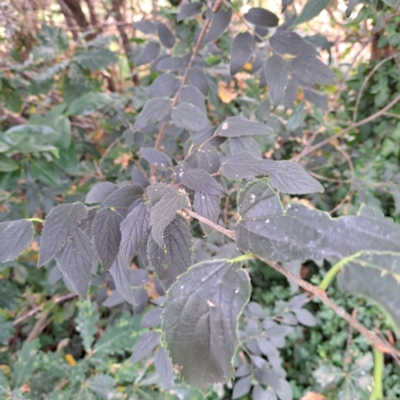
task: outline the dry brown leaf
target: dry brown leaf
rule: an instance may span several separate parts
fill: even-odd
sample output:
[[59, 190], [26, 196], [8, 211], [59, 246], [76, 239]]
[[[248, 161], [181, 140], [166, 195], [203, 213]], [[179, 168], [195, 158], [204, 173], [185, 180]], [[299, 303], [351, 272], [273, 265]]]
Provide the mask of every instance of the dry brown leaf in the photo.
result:
[[312, 392], [305, 393], [307, 394], [300, 399], [303, 400], [326, 400], [326, 397], [321, 394], [320, 394], [313, 392]]
[[223, 103], [227, 104], [236, 99], [238, 94], [237, 93], [237, 92], [232, 84], [228, 86], [224, 81], [219, 81], [218, 84], [218, 95], [220, 99]]
[[116, 165], [120, 165], [125, 169], [127, 169], [129, 165], [129, 163], [132, 159], [132, 156], [128, 154], [124, 154], [114, 160], [114, 164]]

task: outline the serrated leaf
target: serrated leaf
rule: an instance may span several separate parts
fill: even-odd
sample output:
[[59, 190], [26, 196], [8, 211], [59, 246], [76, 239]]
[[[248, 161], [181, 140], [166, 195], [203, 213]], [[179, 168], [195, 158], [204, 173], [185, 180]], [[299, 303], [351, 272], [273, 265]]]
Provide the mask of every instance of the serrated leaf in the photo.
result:
[[146, 102], [142, 110], [136, 120], [133, 128], [136, 130], [143, 128], [151, 122], [159, 121], [165, 117], [170, 113], [172, 103], [170, 99], [160, 97], [156, 97], [151, 99]]
[[157, 26], [157, 33], [160, 41], [163, 45], [163, 46], [167, 48], [171, 48], [174, 46], [175, 42], [175, 37], [171, 31], [164, 23], [158, 21]]
[[234, 75], [240, 71], [245, 65], [250, 58], [253, 52], [254, 48], [254, 37], [248, 32], [244, 32], [236, 35], [233, 40], [230, 53], [231, 57], [230, 64], [230, 74]]
[[156, 350], [154, 360], [155, 367], [158, 374], [159, 374], [162, 385], [164, 387], [167, 389], [171, 388], [173, 384], [173, 371], [172, 367], [171, 362], [168, 357], [168, 353], [161, 347]]
[[221, 171], [223, 175], [231, 179], [252, 178], [259, 175], [269, 174], [271, 185], [276, 189], [289, 194], [301, 194], [319, 192], [324, 190], [321, 184], [309, 175], [298, 164], [288, 161], [275, 161], [268, 159], [261, 159], [248, 152], [244, 152], [228, 157], [221, 167]]
[[93, 187], [91, 189], [87, 195], [85, 201], [85, 203], [101, 203], [110, 195], [114, 192], [119, 189], [117, 185], [113, 183], [109, 182], [102, 182], [97, 184]]
[[194, 2], [190, 3], [187, 3], [182, 5], [179, 10], [177, 17], [177, 21], [179, 22], [185, 19], [187, 19], [195, 16], [200, 13], [202, 9], [203, 3], [199, 2]]
[[180, 84], [180, 80], [175, 77], [174, 75], [170, 74], [162, 74], [150, 85], [149, 89], [149, 93], [148, 98], [161, 97], [171, 97], [176, 93], [179, 88]]
[[153, 164], [155, 165], [157, 169], [164, 171], [168, 169], [168, 167], [172, 167], [172, 161], [169, 157], [169, 156], [164, 153], [160, 151], [150, 147], [146, 147], [146, 148], [141, 149], [140, 154], [149, 164]]
[[281, 54], [286, 54], [308, 56], [318, 56], [318, 53], [314, 46], [304, 40], [296, 33], [291, 31], [287, 31], [282, 29], [279, 29], [270, 37], [269, 42], [272, 48]]
[[261, 157], [261, 151], [260, 147], [256, 141], [251, 137], [248, 137], [245, 136], [241, 137], [233, 137], [229, 139], [230, 146], [231, 152], [234, 155], [245, 152], [248, 152], [255, 156], [259, 158]]
[[267, 180], [263, 179], [249, 183], [239, 196], [238, 203], [241, 218], [237, 225], [235, 232], [239, 249], [252, 252], [275, 262], [289, 262], [293, 260], [335, 260], [347, 257], [362, 250], [398, 251], [400, 240], [400, 227], [388, 218], [371, 208], [362, 207], [357, 216], [348, 216], [332, 219], [328, 213], [312, 209], [299, 203], [291, 203], [284, 209], [276, 193], [271, 188]]
[[330, 85], [334, 84], [335, 80], [335, 76], [333, 72], [324, 64], [320, 60], [315, 57], [309, 56], [296, 56], [290, 63], [290, 67], [294, 75], [300, 79], [308, 83], [315, 83], [319, 84]]
[[207, 143], [196, 151], [196, 156], [197, 164], [198, 168], [200, 168], [211, 174], [217, 173], [221, 165], [218, 153], [215, 147]]
[[118, 390], [114, 389], [115, 381], [111, 376], [103, 374], [98, 374], [90, 377], [86, 382], [87, 387], [89, 388], [101, 398], [104, 400], [112, 399], [118, 396]]
[[151, 353], [155, 347], [159, 345], [161, 337], [160, 333], [153, 331], [149, 331], [144, 334], [139, 338], [133, 351], [131, 357], [131, 362], [134, 363], [140, 361]]
[[92, 243], [88, 236], [78, 228], [75, 234], [72, 238], [68, 238], [62, 250], [55, 257], [57, 264], [63, 275], [71, 285], [75, 292], [79, 294], [82, 298], [86, 299], [88, 292], [90, 283], [92, 266], [96, 260]]
[[22, 220], [10, 221], [0, 223], [0, 263], [4, 263], [13, 260], [21, 255], [29, 245], [33, 239], [34, 233], [33, 222], [23, 219]]
[[192, 237], [188, 225], [179, 218], [175, 218], [166, 228], [164, 234], [165, 250], [156, 243], [152, 237], [149, 238], [147, 248], [147, 256], [156, 273], [157, 277], [166, 291], [170, 286], [174, 283], [177, 277], [186, 271], [192, 262], [193, 246]]
[[59, 252], [66, 242], [68, 238], [74, 236], [78, 221], [87, 217], [87, 210], [83, 203], [77, 202], [78, 203], [66, 204], [62, 204], [53, 208], [47, 216], [43, 225], [42, 233], [39, 251], [39, 255], [38, 268], [48, 262]]
[[265, 66], [266, 74], [266, 80], [269, 87], [271, 99], [275, 106], [279, 105], [283, 101], [285, 93], [285, 89], [287, 81], [287, 62], [280, 56], [275, 54], [268, 58]]
[[150, 185], [146, 177], [142, 171], [136, 166], [134, 166], [131, 171], [131, 178], [133, 183], [139, 184], [142, 188], [145, 188]]
[[158, 56], [160, 52], [161, 47], [159, 43], [154, 41], [149, 41], [141, 51], [136, 57], [135, 60], [135, 64], [137, 67], [151, 62], [155, 60]]
[[149, 204], [142, 203], [131, 211], [128, 215], [122, 222], [120, 226], [121, 234], [121, 238], [119, 256], [123, 265], [129, 267], [133, 258], [137, 253], [140, 247], [147, 237], [148, 237], [150, 228], [150, 212], [151, 208]]
[[230, 262], [226, 260], [214, 260], [193, 265], [185, 274], [180, 276], [173, 286], [168, 291], [162, 316], [162, 329], [164, 333], [167, 348], [175, 370], [179, 371], [182, 378], [191, 385], [206, 391], [208, 386], [216, 382], [226, 382], [230, 380], [234, 372], [232, 362], [238, 343], [236, 334], [237, 320], [250, 296], [250, 281], [246, 272], [240, 268], [240, 264]]
[[196, 87], [206, 96], [209, 90], [209, 85], [206, 77], [203, 71], [199, 67], [195, 66], [190, 69], [189, 70], [187, 74], [187, 79], [190, 84]]
[[144, 20], [138, 21], [133, 23], [133, 26], [138, 30], [145, 34], [151, 34], [156, 32], [156, 24], [152, 22], [153, 21], [146, 19], [142, 19]]
[[179, 91], [179, 103], [190, 103], [197, 107], [201, 112], [206, 115], [207, 114], [207, 110], [206, 110], [204, 97], [203, 95], [197, 87], [191, 85], [183, 87]]
[[171, 115], [174, 124], [179, 127], [189, 130], [198, 131], [208, 128], [211, 125], [208, 119], [201, 110], [191, 103], [182, 102], [173, 110]]
[[150, 220], [150, 224], [152, 227], [152, 232], [151, 230], [152, 237], [155, 241], [161, 248], [165, 248], [163, 237], [165, 228], [171, 223], [174, 218], [177, 211], [187, 206], [188, 202], [187, 194], [182, 194], [176, 191], [166, 193], [153, 207], [151, 210]]
[[176, 192], [176, 189], [172, 187], [167, 185], [168, 184], [158, 182], [150, 186], [146, 189], [146, 195], [152, 204], [153, 205], [160, 201], [163, 196], [167, 193]]
[[102, 206], [103, 210], [105, 208], [127, 209], [135, 202], [143, 198], [144, 191], [142, 187], [136, 183], [132, 183], [134, 184], [129, 184], [122, 187], [110, 195], [103, 201]]
[[177, 71], [181, 70], [184, 66], [184, 61], [182, 57], [166, 57], [157, 62], [157, 63], [156, 67], [158, 71]]
[[125, 266], [122, 261], [120, 255], [118, 255], [109, 271], [113, 278], [115, 285], [116, 290], [121, 294], [125, 301], [133, 305], [134, 305], [134, 289], [131, 280], [131, 276], [133, 271]]
[[252, 7], [243, 17], [249, 22], [256, 25], [263, 27], [274, 27], [278, 26], [279, 19], [276, 15], [269, 11], [260, 7]]
[[224, 9], [221, 8], [213, 17], [210, 27], [208, 31], [204, 40], [204, 43], [208, 43], [217, 39], [223, 34], [229, 25], [232, 17], [232, 8]]
[[75, 55], [74, 61], [83, 67], [93, 71], [107, 68], [109, 65], [118, 61], [118, 58], [115, 53], [106, 48], [93, 48], [91, 49], [86, 49], [82, 51]]
[[251, 121], [241, 116], [227, 117], [219, 126], [216, 132], [219, 136], [230, 137], [252, 136], [255, 135], [267, 135], [272, 133], [270, 128], [264, 124], [260, 122]]
[[303, 8], [300, 14], [296, 19], [293, 24], [293, 26], [306, 22], [312, 19], [318, 15], [324, 9], [328, 6], [329, 2], [329, 0], [307, 0], [307, 2]]
[[39, 343], [37, 339], [34, 341], [29, 343], [24, 341], [21, 351], [20, 349], [17, 353], [18, 360], [14, 365], [11, 373], [12, 387], [19, 388], [30, 379], [35, 370], [39, 369], [41, 362], [40, 358], [38, 355], [38, 347]]
[[96, 304], [89, 301], [78, 301], [78, 314], [75, 320], [76, 325], [76, 329], [80, 334], [85, 351], [88, 353], [91, 351], [94, 340], [94, 336], [97, 331], [96, 325], [99, 319], [99, 315], [96, 309]]
[[233, 388], [232, 399], [237, 399], [242, 397], [249, 393], [252, 385], [251, 382], [250, 378], [246, 377], [244, 377], [240, 379], [235, 383]]
[[305, 89], [303, 90], [304, 98], [305, 100], [310, 102], [312, 103], [323, 110], [327, 110], [328, 106], [327, 98], [326, 96], [316, 92], [316, 91], [309, 89]]
[[93, 222], [92, 231], [96, 249], [101, 261], [103, 269], [107, 271], [111, 268], [118, 254], [121, 241], [121, 236], [120, 225], [123, 219], [123, 218], [116, 210], [109, 208], [102, 208], [97, 214]]
[[225, 193], [224, 189], [220, 185], [219, 183], [204, 170], [199, 168], [194, 169], [189, 169], [188, 171], [184, 171], [180, 178], [183, 185], [190, 189], [213, 195], [221, 195]]
[[341, 267], [338, 276], [338, 281], [340, 290], [347, 293], [363, 295], [374, 300], [379, 304], [387, 311], [395, 325], [400, 329], [400, 264], [400, 248], [397, 252], [379, 251], [363, 251], [341, 260], [339, 263]]

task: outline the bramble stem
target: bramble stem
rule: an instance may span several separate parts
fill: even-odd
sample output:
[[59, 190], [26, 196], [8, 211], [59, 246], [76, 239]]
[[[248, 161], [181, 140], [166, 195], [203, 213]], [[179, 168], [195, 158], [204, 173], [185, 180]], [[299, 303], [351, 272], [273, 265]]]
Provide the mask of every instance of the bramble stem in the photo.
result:
[[374, 368], [373, 375], [374, 379], [373, 388], [370, 398], [370, 400], [384, 400], [383, 393], [383, 389], [382, 385], [383, 379], [384, 355], [380, 350], [374, 348]]

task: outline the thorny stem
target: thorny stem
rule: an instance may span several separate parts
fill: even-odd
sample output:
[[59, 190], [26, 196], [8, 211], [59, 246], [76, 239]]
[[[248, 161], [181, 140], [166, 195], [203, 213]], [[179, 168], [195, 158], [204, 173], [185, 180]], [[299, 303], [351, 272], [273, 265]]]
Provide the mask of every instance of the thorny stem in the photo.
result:
[[383, 353], [379, 350], [375, 348], [374, 351], [374, 365], [373, 378], [374, 376], [373, 389], [369, 400], [384, 400], [383, 394], [383, 390], [382, 386], [383, 378], [384, 357]]
[[[301, 288], [310, 293], [335, 312], [340, 317], [346, 321], [352, 328], [356, 330], [362, 335], [368, 339], [375, 349], [393, 356], [400, 357], [400, 350], [396, 349], [373, 332], [369, 330], [333, 301], [327, 297], [325, 291], [314, 285], [296, 276], [281, 266], [257, 255], [254, 255], [259, 259], [284, 276], [298, 284]], [[177, 212], [184, 217], [188, 215], [211, 227], [227, 236], [236, 242], [235, 232], [224, 228], [220, 226], [192, 211], [185, 208]]]
[[[174, 97], [172, 101], [172, 108], [176, 106], [179, 96], [179, 89], [183, 87], [186, 82], [188, 72], [193, 66], [196, 57], [200, 49], [209, 27], [211, 23], [211, 19], [207, 19], [204, 24], [199, 34], [198, 39], [194, 48], [190, 59], [187, 67], [181, 81], [180, 86]], [[162, 141], [167, 127], [167, 123], [165, 121], [161, 126], [156, 139], [154, 147], [157, 151], [160, 146]], [[156, 168], [153, 165], [151, 168], [150, 180], [151, 184], [155, 183]], [[212, 9], [212, 13], [216, 13], [224, 0], [217, 0], [214, 5]]]

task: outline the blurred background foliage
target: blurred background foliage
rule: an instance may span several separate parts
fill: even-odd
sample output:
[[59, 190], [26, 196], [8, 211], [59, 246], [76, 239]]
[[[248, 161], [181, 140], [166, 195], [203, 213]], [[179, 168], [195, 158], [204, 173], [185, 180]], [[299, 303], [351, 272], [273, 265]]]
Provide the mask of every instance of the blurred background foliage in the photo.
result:
[[[202, 17], [176, 23], [179, 1], [102, 0], [0, 0], [0, 221], [23, 218], [43, 218], [53, 206], [62, 202], [82, 200], [94, 182], [105, 180], [119, 183], [130, 179], [130, 170], [138, 161], [137, 151], [146, 139], [134, 133], [132, 126], [147, 97], [148, 88], [158, 75], [156, 68], [135, 65], [135, 59], [149, 40], [157, 40], [155, 32], [147, 34], [134, 23], [146, 18], [166, 23], [175, 31], [179, 42], [175, 49], [176, 54], [185, 54], [191, 47]], [[0, 264], [0, 399], [197, 399], [201, 395], [174, 379], [167, 379], [151, 341], [141, 346], [142, 354], [130, 361], [130, 355], [139, 337], [158, 325], [163, 292], [159, 284], [152, 279], [137, 283], [135, 307], [123, 301], [108, 273], [94, 278], [89, 301], [83, 302], [70, 293], [54, 265], [36, 269], [38, 243], [34, 241], [31, 247], [18, 261]], [[315, 141], [323, 140], [328, 127], [335, 132], [376, 113], [400, 93], [400, 18], [398, 4], [393, 0], [366, 0], [357, 5], [350, 16], [346, 17], [346, 3], [334, 0], [311, 23], [299, 25], [295, 30], [320, 50], [322, 58], [336, 73], [338, 85], [325, 88], [326, 98], [297, 93], [293, 104], [270, 111], [267, 89], [259, 86], [249, 62], [234, 78], [228, 77], [229, 50], [234, 33], [246, 30], [241, 15], [253, 6], [262, 6], [278, 14], [282, 11], [280, 1], [234, 1], [230, 4], [235, 10], [233, 24], [206, 55], [210, 75], [207, 108], [209, 118], [217, 120], [240, 113], [267, 121], [277, 135], [275, 143], [262, 143], [264, 156], [279, 160], [293, 157], [314, 132], [318, 132]], [[367, 342], [330, 310], [311, 300], [300, 313], [295, 305], [298, 289], [259, 262], [251, 262], [250, 269], [254, 291], [252, 301], [240, 321], [241, 347], [237, 356], [239, 367], [246, 355], [269, 360], [285, 370], [295, 399], [313, 400], [332, 399], [368, 399], [371, 388], [372, 355]], [[356, 212], [361, 203], [372, 205], [400, 223], [400, 108], [400, 103], [347, 135], [345, 139], [325, 146], [302, 163], [317, 177], [325, 182], [325, 193], [299, 200], [337, 216]], [[397, 339], [386, 318], [370, 301], [341, 294], [333, 284], [328, 290], [329, 296], [371, 330], [380, 330], [392, 345]], [[213, 386], [209, 399], [275, 399], [268, 392], [258, 393], [251, 372], [241, 365], [232, 387]], [[267, 356], [248, 340], [267, 326], [266, 320], [280, 322], [280, 329], [275, 338], [279, 353]], [[387, 358], [385, 363], [384, 389], [387, 400], [400, 398], [399, 370], [394, 360]], [[310, 264], [293, 266], [293, 272], [319, 285], [329, 266]], [[210, 234], [203, 247], [195, 249], [213, 255], [233, 251], [216, 242]], [[232, 196], [222, 205], [221, 224], [227, 224], [236, 199]], [[165, 142], [165, 151], [172, 155], [182, 150], [184, 143], [173, 138]], [[302, 11], [305, 1], [286, 2], [291, 13]]]

